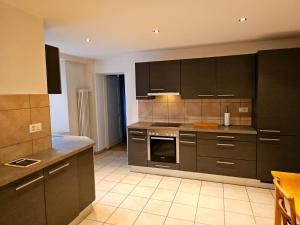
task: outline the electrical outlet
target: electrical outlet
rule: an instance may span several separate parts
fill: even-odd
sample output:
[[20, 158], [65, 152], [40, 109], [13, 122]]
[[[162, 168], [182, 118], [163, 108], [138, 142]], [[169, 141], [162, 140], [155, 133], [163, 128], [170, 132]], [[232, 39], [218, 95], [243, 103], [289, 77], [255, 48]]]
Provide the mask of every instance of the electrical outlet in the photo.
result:
[[31, 133], [38, 132], [42, 130], [42, 123], [38, 123], [34, 124], [30, 124], [29, 127], [29, 132]]
[[242, 113], [248, 113], [248, 107], [239, 107], [239, 112]]

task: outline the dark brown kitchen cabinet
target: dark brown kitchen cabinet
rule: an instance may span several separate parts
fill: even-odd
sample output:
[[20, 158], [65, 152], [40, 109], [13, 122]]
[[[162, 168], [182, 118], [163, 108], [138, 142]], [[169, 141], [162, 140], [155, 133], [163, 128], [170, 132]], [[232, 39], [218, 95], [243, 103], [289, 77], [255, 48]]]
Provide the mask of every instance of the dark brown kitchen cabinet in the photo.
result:
[[45, 207], [44, 190], [44, 178], [43, 173], [44, 172], [40, 171], [0, 189], [0, 210], [1, 214], [0, 219], [0, 225], [46, 225]]
[[152, 98], [147, 94], [150, 92], [150, 80], [149, 75], [150, 77], [150, 72], [149, 63], [137, 63], [136, 62], [135, 67], [136, 89], [136, 99], [148, 99]]
[[89, 205], [95, 200], [95, 187], [94, 170], [94, 166], [93, 149], [91, 148], [87, 150], [78, 154], [77, 157], [78, 170], [79, 192], [79, 210], [81, 211], [87, 207]]
[[182, 132], [180, 133], [179, 146], [179, 154], [180, 166], [180, 170], [187, 171], [196, 171], [197, 169], [197, 164], [196, 166], [197, 160], [197, 144], [196, 133], [192, 132]]
[[300, 135], [300, 87], [300, 48], [295, 49], [287, 49], [263, 51], [258, 53], [258, 81], [257, 104], [257, 127], [259, 132], [263, 134], [292, 135]]
[[150, 92], [180, 92], [180, 62], [179, 60], [175, 60], [173, 61], [168, 61], [150, 62]]
[[270, 182], [272, 181], [271, 171], [273, 170], [299, 173], [300, 171], [299, 156], [300, 158], [300, 137], [286, 136], [260, 135], [258, 139], [257, 149], [258, 148], [257, 152], [258, 156], [257, 174], [259, 180]]
[[76, 156], [67, 159], [45, 169], [44, 168], [45, 180], [45, 201], [46, 205], [47, 225], [65, 225], [69, 223], [78, 216], [79, 212], [79, 197], [77, 165], [77, 157]]
[[215, 58], [201, 58], [199, 59], [187, 59], [181, 61], [181, 94], [182, 98], [186, 99], [205, 98], [215, 97], [216, 91], [216, 62]]
[[254, 97], [255, 91], [255, 54], [250, 54], [246, 55], [225, 56], [216, 58], [216, 79], [217, 97], [220, 98], [228, 97], [231, 98], [250, 98]]
[[48, 45], [45, 45], [46, 64], [47, 78], [48, 94], [61, 94], [62, 92], [61, 87], [60, 68], [59, 49], [56, 47]]
[[146, 130], [134, 129], [129, 129], [128, 144], [128, 164], [130, 165], [143, 166], [147, 166], [148, 155], [147, 150], [147, 141]]

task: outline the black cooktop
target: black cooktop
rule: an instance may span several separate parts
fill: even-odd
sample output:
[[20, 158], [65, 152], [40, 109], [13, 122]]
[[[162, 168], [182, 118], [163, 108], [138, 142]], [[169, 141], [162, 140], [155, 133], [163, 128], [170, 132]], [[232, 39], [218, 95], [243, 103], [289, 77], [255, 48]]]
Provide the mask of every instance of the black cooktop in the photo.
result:
[[182, 124], [178, 123], [154, 123], [152, 124], [151, 125], [151, 126], [160, 127], [178, 127]]

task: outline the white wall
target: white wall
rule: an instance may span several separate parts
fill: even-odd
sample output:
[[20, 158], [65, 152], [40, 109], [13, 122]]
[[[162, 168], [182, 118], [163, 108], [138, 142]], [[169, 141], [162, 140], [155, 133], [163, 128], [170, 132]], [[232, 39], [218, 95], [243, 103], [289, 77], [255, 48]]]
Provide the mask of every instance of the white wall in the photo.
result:
[[0, 2], [0, 27], [1, 31], [0, 40], [0, 94], [47, 94], [47, 89], [45, 57], [44, 37], [43, 20], [28, 14], [20, 10]]
[[56, 134], [69, 133], [70, 130], [69, 125], [69, 117], [68, 102], [67, 87], [66, 74], [65, 65], [65, 61], [61, 59], [60, 63], [61, 75], [61, 82], [62, 94], [49, 94], [50, 104], [51, 126], [51, 132]]
[[[152, 51], [132, 53], [107, 57], [96, 61], [95, 68], [95, 73], [102, 74], [125, 74], [125, 84], [127, 111], [127, 125], [138, 121], [138, 111], [137, 102], [135, 99], [135, 62], [176, 59], [209, 57], [216, 56], [240, 54], [253, 53], [263, 49], [285, 48], [292, 47], [300, 47], [300, 38], [295, 39], [287, 39], [253, 42], [249, 42], [230, 44], [216, 45], [188, 48], [168, 50]], [[102, 110], [97, 113], [104, 113]]]

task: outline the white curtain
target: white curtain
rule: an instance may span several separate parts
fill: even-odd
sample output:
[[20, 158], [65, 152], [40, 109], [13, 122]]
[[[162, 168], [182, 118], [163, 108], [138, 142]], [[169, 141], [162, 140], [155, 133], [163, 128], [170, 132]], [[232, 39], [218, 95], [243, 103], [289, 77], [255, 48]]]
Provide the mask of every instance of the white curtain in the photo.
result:
[[85, 136], [90, 137], [90, 126], [89, 107], [89, 90], [85, 89], [79, 89], [78, 92], [78, 119], [79, 135], [81, 136]]

